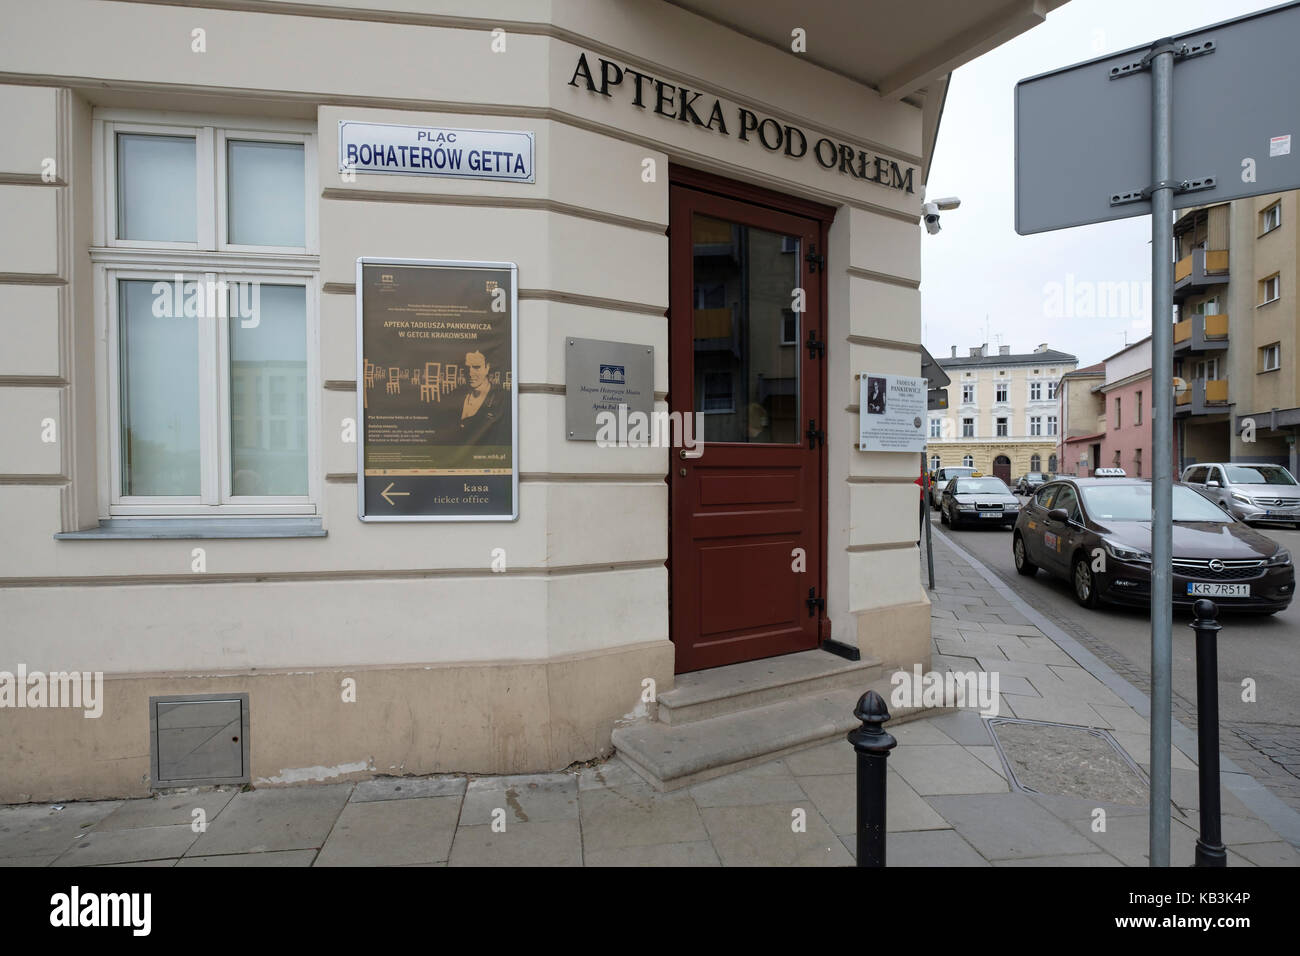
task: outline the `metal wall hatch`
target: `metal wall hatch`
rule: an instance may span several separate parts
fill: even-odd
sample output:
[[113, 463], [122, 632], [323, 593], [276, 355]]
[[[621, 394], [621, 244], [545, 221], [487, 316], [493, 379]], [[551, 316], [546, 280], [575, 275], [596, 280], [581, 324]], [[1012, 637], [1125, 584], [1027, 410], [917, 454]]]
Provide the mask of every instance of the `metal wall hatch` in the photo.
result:
[[999, 716], [985, 721], [1013, 789], [1024, 793], [1087, 798], [1122, 805], [1144, 806], [1149, 800], [1149, 779], [1105, 729]]
[[247, 693], [228, 694], [156, 696], [150, 698], [151, 789], [224, 784], [250, 783], [249, 746], [249, 699]]

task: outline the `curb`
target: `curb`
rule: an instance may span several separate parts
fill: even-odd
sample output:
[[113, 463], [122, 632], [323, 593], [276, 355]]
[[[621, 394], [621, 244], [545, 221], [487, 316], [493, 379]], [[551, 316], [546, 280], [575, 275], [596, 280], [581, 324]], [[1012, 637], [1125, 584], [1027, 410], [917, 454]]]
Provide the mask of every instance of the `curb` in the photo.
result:
[[[932, 528], [932, 534], [981, 575], [992, 588], [1045, 635], [1149, 722], [1151, 714], [1151, 703], [1149, 697], [1121, 676], [1029, 604], [976, 558], [939, 530]], [[1276, 832], [1280, 838], [1294, 846], [1300, 846], [1300, 814], [1221, 753], [1220, 758], [1220, 777], [1222, 785]], [[1193, 764], [1197, 763], [1197, 734], [1175, 719], [1171, 719], [1171, 741]]]

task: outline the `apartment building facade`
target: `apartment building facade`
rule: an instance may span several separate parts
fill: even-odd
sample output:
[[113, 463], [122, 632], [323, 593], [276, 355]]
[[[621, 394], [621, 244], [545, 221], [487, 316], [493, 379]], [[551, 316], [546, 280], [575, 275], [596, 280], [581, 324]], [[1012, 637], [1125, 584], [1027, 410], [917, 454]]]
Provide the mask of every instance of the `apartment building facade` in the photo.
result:
[[968, 356], [958, 357], [954, 346], [949, 357], [935, 357], [950, 379], [947, 409], [929, 412], [926, 456], [931, 467], [966, 465], [1009, 482], [1030, 471], [1057, 472], [1061, 423], [1057, 391], [1062, 375], [1077, 368], [1077, 357], [1052, 349], [1044, 342], [1028, 353], [1012, 353], [1009, 346], [999, 346], [995, 355], [986, 344], [970, 348]]
[[1122, 468], [1129, 477], [1151, 477], [1151, 340], [1149, 336], [1139, 342], [1128, 346], [1104, 360], [1104, 379], [1096, 388], [1102, 404], [1105, 429], [1100, 441], [1099, 467]]
[[1183, 381], [1175, 396], [1175, 451], [1178, 468], [1200, 461], [1268, 461], [1297, 469], [1297, 438], [1300, 433], [1300, 366], [1296, 283], [1300, 278], [1297, 218], [1300, 212], [1295, 192], [1261, 196], [1187, 210], [1175, 222], [1175, 286], [1174, 375]]
[[1061, 439], [1057, 447], [1058, 473], [1079, 476], [1090, 476], [1102, 462], [1102, 445], [1106, 430], [1104, 401], [1099, 389], [1105, 380], [1106, 371], [1105, 361], [1063, 374], [1057, 390], [1061, 421]]

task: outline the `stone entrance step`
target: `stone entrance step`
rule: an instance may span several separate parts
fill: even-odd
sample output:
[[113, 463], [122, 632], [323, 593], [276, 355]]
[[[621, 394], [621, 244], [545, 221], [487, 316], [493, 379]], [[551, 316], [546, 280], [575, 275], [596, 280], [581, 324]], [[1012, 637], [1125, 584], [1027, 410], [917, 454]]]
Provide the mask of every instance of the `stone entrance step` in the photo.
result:
[[799, 696], [843, 689], [861, 688], [859, 694], [883, 672], [880, 662], [871, 658], [853, 662], [816, 648], [803, 652], [678, 675], [673, 689], [658, 696], [658, 719], [665, 724], [680, 725], [753, 709]]
[[[875, 689], [888, 703], [892, 684], [878, 662], [849, 662], [815, 650], [829, 661], [800, 661], [777, 667], [796, 655], [743, 664], [683, 676], [678, 686], [660, 697], [660, 719], [616, 728], [611, 739], [621, 758], [660, 791], [672, 791], [835, 740], [850, 748], [844, 735], [859, 724], [852, 715], [855, 703], [866, 690]], [[886, 730], [911, 718], [938, 713], [936, 709], [916, 707], [892, 711]], [[672, 724], [662, 720], [666, 712], [674, 718]]]

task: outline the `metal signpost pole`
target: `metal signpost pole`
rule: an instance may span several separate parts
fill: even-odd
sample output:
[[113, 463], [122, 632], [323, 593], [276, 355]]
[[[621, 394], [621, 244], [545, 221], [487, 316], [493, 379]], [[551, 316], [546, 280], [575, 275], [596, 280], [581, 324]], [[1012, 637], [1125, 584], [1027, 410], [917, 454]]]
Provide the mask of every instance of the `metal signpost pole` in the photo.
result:
[[1152, 176], [1151, 199], [1152, 251], [1152, 394], [1155, 407], [1152, 419], [1153, 468], [1152, 501], [1151, 674], [1149, 860], [1151, 867], [1168, 867], [1170, 847], [1172, 599], [1172, 425], [1173, 413], [1172, 359], [1173, 337], [1172, 312], [1173, 277], [1172, 240], [1172, 92], [1174, 44], [1172, 39], [1157, 43], [1152, 52]]

